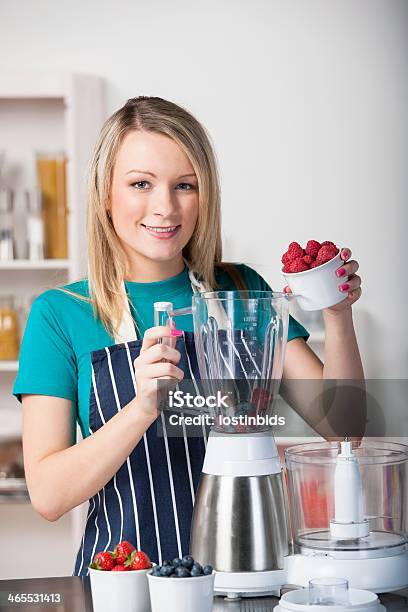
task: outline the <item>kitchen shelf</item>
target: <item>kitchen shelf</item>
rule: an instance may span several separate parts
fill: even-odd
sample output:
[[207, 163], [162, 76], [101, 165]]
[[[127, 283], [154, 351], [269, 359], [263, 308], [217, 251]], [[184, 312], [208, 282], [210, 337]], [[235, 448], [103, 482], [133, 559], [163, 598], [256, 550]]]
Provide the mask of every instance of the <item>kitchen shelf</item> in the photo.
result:
[[0, 372], [14, 372], [18, 371], [18, 361], [1, 361], [0, 359]]
[[58, 269], [69, 269], [71, 265], [71, 260], [67, 259], [47, 259], [35, 261], [31, 260], [23, 259], [15, 259], [17, 260], [3, 261], [0, 262], [0, 270], [41, 270], [45, 269], [49, 270]]
[[54, 71], [47, 71], [25, 72], [21, 71], [17, 72], [11, 70], [9, 71], [2, 71], [2, 77], [0, 83], [0, 98], [9, 99], [62, 99], [66, 98], [67, 90], [66, 74]]
[[[106, 117], [104, 80], [98, 76], [57, 71], [26, 71], [0, 70], [0, 117], [1, 149], [6, 152], [2, 173], [5, 185], [21, 195], [23, 190], [33, 187], [36, 180], [34, 151], [54, 152], [63, 150], [67, 159], [66, 174], [68, 220], [68, 257], [64, 259], [26, 260], [0, 261], [0, 277], [1, 293], [14, 296], [24, 311], [36, 296], [61, 282], [70, 283], [83, 276], [87, 269], [86, 212], [85, 202], [87, 197], [86, 176], [90, 158], [101, 127]], [[0, 406], [9, 405], [12, 390], [11, 373], [17, 373], [19, 364], [15, 361], [0, 361]], [[82, 535], [87, 508], [85, 503], [70, 512], [70, 528], [72, 532], [73, 554]], [[0, 490], [0, 508], [13, 503], [30, 504], [26, 485], [22, 483], [19, 491]], [[19, 433], [21, 411], [10, 409], [10, 424], [16, 424]], [[17, 216], [20, 228], [24, 227], [21, 200]], [[20, 249], [16, 251], [24, 256], [22, 230], [19, 236]], [[20, 336], [24, 333], [25, 318], [21, 317]], [[16, 421], [11, 422], [15, 411]], [[43, 566], [48, 562], [44, 555]], [[20, 405], [15, 401], [16, 408]]]
[[0, 479], [0, 504], [13, 503], [29, 503], [30, 499], [28, 491], [26, 482], [24, 478], [6, 478], [4, 479]]
[[11, 504], [31, 504], [31, 501], [28, 492], [26, 494], [22, 493], [12, 494], [9, 495], [0, 493], [0, 505]]

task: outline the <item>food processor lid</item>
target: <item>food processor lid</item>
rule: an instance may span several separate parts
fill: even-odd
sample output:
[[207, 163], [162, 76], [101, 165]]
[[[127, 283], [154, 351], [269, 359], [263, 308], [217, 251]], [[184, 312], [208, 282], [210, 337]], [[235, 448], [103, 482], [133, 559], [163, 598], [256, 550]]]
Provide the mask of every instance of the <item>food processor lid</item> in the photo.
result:
[[348, 588], [349, 603], [345, 605], [327, 605], [309, 604], [309, 589], [305, 588], [301, 588], [289, 592], [282, 595], [279, 604], [275, 609], [277, 612], [281, 612], [289, 610], [293, 612], [378, 612], [382, 612], [386, 608], [381, 604], [377, 595], [373, 592], [361, 589]]

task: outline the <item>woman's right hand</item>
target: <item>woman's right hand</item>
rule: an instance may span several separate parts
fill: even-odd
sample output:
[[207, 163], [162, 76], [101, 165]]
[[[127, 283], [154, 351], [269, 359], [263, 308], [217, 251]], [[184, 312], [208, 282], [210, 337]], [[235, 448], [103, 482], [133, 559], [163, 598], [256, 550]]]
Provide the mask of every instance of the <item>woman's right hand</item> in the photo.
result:
[[[156, 326], [146, 330], [144, 335], [140, 355], [134, 360], [134, 366], [137, 389], [137, 394], [135, 400], [138, 409], [144, 412], [147, 418], [151, 418], [152, 422], [156, 419], [159, 413], [158, 408], [158, 380], [163, 379], [173, 379], [176, 383], [184, 378], [184, 372], [176, 364], [180, 361], [181, 355], [179, 351], [175, 348], [176, 337], [181, 335], [181, 331], [172, 329], [168, 326]], [[159, 343], [159, 339], [162, 339], [162, 343]]]

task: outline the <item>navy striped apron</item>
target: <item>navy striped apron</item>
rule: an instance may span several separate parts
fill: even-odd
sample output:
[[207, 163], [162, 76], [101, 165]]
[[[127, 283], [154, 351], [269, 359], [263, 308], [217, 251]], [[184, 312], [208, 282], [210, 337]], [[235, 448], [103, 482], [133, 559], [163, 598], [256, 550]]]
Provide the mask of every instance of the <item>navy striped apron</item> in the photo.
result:
[[[84, 576], [89, 574], [88, 567], [97, 552], [112, 550], [121, 540], [126, 540], [147, 553], [152, 561], [161, 564], [164, 560], [189, 554], [190, 529], [194, 502], [204, 460], [208, 434], [203, 422], [199, 435], [186, 435], [186, 426], [182, 423], [182, 436], [168, 436], [165, 414], [161, 413], [157, 420], [151, 425], [112, 479], [90, 499], [85, 528], [77, 556], [73, 575]], [[91, 353], [92, 381], [90, 395], [89, 429], [91, 436], [136, 396], [136, 384], [133, 362], [140, 354], [142, 338], [116, 344]], [[233, 339], [228, 331], [219, 329], [219, 335], [222, 358], [228, 370], [232, 349], [236, 354], [234, 371], [229, 371], [235, 387], [247, 384], [246, 395], [251, 393], [250, 380], [261, 376], [263, 352], [255, 353], [248, 346], [245, 330], [235, 330]], [[176, 347], [182, 356], [178, 365], [184, 372], [184, 380], [190, 381], [199, 395], [200, 377], [193, 332], [183, 332], [183, 336], [176, 339]], [[121, 338], [136, 337], [127, 301], [121, 325]], [[224, 310], [214, 303], [211, 313], [221, 326], [229, 320]], [[191, 287], [195, 293], [207, 290], [204, 284], [199, 284], [190, 270]], [[236, 387], [236, 396], [240, 396], [240, 390]]]
[[[111, 480], [90, 499], [85, 528], [75, 565], [73, 575], [83, 576], [89, 574], [88, 567], [97, 552], [111, 550], [122, 540], [130, 541], [140, 550], [145, 551], [153, 562], [160, 563], [164, 560], [188, 554], [191, 521], [194, 501], [204, 459], [207, 437], [207, 432], [203, 426], [200, 437], [187, 437], [184, 425], [182, 437], [167, 436], [166, 422], [162, 413], [148, 429], [143, 437]], [[142, 339], [113, 345], [92, 353], [92, 378], [89, 421], [91, 435], [100, 428], [136, 396], [136, 385], [133, 363], [140, 353]], [[176, 348], [181, 352], [181, 359], [178, 365], [185, 373], [185, 378], [195, 381], [199, 376], [193, 332], [184, 332], [182, 337], [176, 339]], [[159, 435], [157, 428], [159, 419], [163, 428]]]

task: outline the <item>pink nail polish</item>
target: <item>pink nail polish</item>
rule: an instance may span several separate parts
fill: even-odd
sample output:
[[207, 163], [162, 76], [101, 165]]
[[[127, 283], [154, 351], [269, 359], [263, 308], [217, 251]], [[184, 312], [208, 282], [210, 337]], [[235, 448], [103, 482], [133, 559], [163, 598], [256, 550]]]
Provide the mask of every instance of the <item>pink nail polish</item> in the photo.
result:
[[340, 285], [340, 290], [343, 291], [347, 291], [349, 289], [350, 285], [347, 283], [343, 283], [345, 284]]
[[181, 331], [183, 330], [171, 329], [171, 336], [175, 337], [179, 337], [182, 336], [183, 332]]
[[345, 270], [344, 268], [341, 268], [337, 270], [336, 273], [337, 276], [340, 277], [344, 276], [346, 271]]

